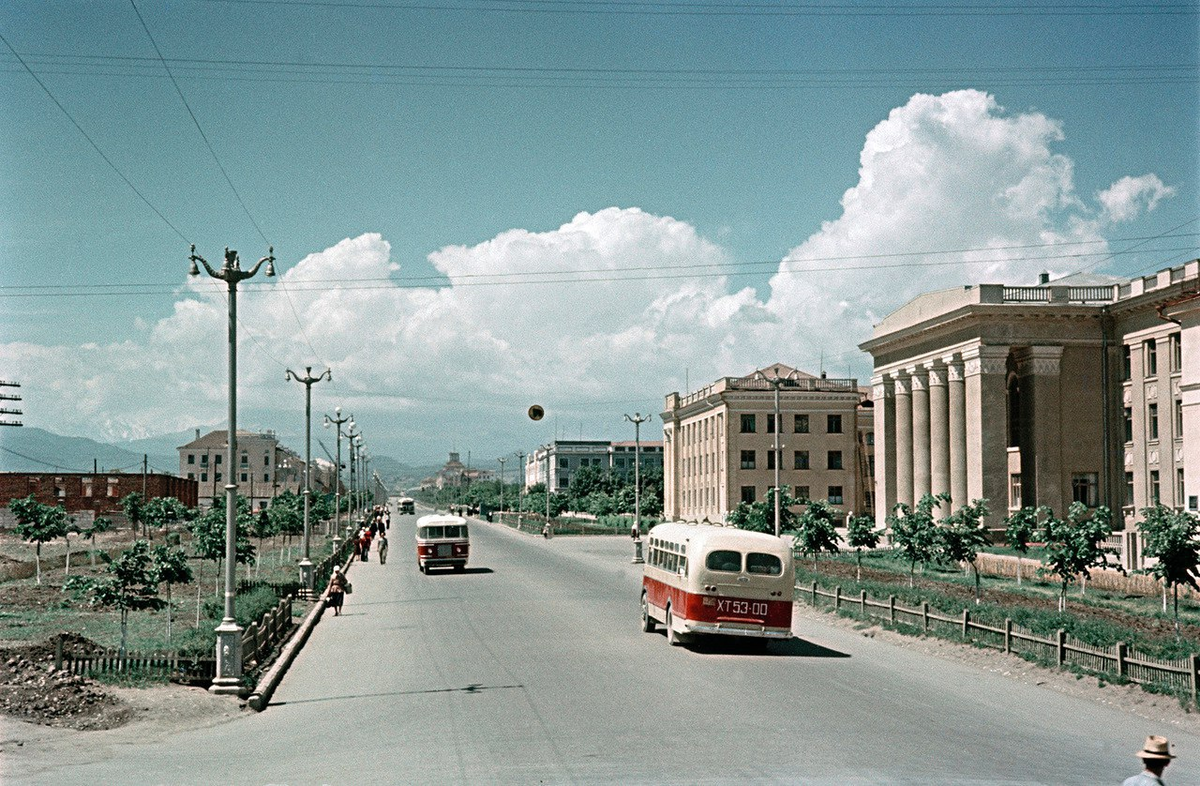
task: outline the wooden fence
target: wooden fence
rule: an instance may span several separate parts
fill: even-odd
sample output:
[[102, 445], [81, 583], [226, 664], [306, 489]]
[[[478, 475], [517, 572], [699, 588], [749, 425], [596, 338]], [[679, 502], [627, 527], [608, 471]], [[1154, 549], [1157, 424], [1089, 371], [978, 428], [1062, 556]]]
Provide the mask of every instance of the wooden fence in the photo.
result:
[[840, 586], [835, 586], [832, 592], [820, 588], [817, 581], [808, 586], [798, 586], [800, 597], [808, 596], [815, 607], [824, 599], [832, 600], [834, 609], [856, 609], [863, 615], [920, 628], [925, 632], [954, 630], [965, 640], [1064, 666], [1074, 666], [1097, 674], [1107, 674], [1142, 685], [1150, 684], [1190, 696], [1193, 703], [1200, 707], [1200, 658], [1195, 654], [1179, 659], [1162, 659], [1143, 654], [1121, 643], [1106, 647], [1086, 644], [1059, 628], [1053, 638], [1044, 638], [1006, 618], [1002, 627], [987, 625], [971, 620], [969, 609], [964, 608], [958, 616], [947, 616], [931, 610], [927, 602], [922, 602], [920, 609], [910, 609], [897, 604], [895, 596], [889, 596], [886, 601], [870, 598], [864, 590], [857, 595], [843, 595]]
[[[164, 678], [179, 682], [200, 683], [212, 681], [216, 673], [216, 657], [199, 657], [164, 651], [146, 652], [127, 652], [123, 658], [115, 648], [84, 655], [65, 653], [60, 639], [56, 642], [55, 667], [75, 675], [122, 674]], [[292, 630], [292, 597], [280, 599], [278, 604], [245, 629], [242, 636], [242, 663], [246, 672], [265, 664], [265, 659]]]

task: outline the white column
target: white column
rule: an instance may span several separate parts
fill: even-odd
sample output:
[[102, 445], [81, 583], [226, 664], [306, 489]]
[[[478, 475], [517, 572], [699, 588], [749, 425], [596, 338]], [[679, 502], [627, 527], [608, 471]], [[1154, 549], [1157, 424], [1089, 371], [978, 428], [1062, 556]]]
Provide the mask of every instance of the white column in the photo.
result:
[[930, 443], [930, 490], [932, 494], [948, 494], [950, 490], [949, 421], [947, 380], [947, 368], [940, 363], [926, 363], [929, 385], [929, 421]]
[[994, 523], [1006, 507], [1008, 489], [1007, 446], [1007, 393], [1005, 384], [1006, 366], [1009, 347], [980, 345], [963, 351], [966, 399], [967, 447], [967, 500], [987, 499], [994, 513], [989, 518], [989, 524]]
[[896, 502], [911, 505], [915, 502], [912, 495], [913, 489], [913, 429], [910, 379], [905, 372], [895, 372], [893, 376], [894, 389], [895, 437], [896, 446], [895, 450], [896, 466], [895, 474], [896, 492]]
[[893, 380], [883, 375], [876, 375], [872, 380], [875, 419], [874, 424], [875, 446], [875, 519], [878, 524], [882, 524], [897, 500], [895, 475], [896, 459], [896, 418]]
[[930, 417], [928, 383], [923, 369], [919, 367], [909, 368], [911, 388], [913, 500], [917, 502], [930, 491]]
[[947, 364], [949, 421], [948, 426], [948, 437], [950, 480], [950, 491], [953, 509], [968, 504], [967, 483], [967, 459], [965, 393], [964, 370], [961, 358], [957, 356], [950, 356], [945, 359]]

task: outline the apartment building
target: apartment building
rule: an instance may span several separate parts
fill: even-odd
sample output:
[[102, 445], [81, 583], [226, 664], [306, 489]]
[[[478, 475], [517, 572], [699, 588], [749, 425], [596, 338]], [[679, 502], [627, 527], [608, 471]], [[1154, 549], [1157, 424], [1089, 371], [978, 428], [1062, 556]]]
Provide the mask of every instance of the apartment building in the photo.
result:
[[[763, 500], [774, 485], [778, 460], [779, 482], [800, 499], [824, 499], [846, 511], [871, 511], [874, 440], [873, 409], [868, 390], [859, 387], [856, 379], [815, 376], [778, 363], [741, 377], [725, 377], [686, 395], [668, 394], [661, 417], [664, 424], [664, 511], [666, 519], [722, 521], [739, 503]], [[779, 455], [775, 453], [776, 427], [776, 385], [778, 385]]]
[[1060, 514], [1075, 501], [1109, 507], [1129, 525], [1140, 510], [1155, 503], [1196, 511], [1200, 494], [1200, 260], [1128, 280], [1083, 273], [1050, 282], [1045, 274], [1036, 286], [977, 285], [923, 294], [884, 319], [861, 348], [874, 356], [873, 384], [877, 413], [876, 517], [880, 520], [897, 502], [911, 503], [926, 493], [949, 493], [954, 506], [985, 497], [993, 510], [988, 524], [998, 527], [1009, 509], [1046, 504]]
[[[246, 497], [254, 510], [265, 508], [275, 496], [286, 491], [296, 494], [303, 493], [305, 478], [305, 461], [298, 453], [280, 444], [274, 433], [269, 431], [263, 433], [239, 431], [237, 437], [238, 460], [234, 473], [239, 495]], [[197, 481], [200, 505], [207, 508], [214, 497], [223, 498], [229, 473], [225, 464], [227, 460], [227, 432], [221, 429], [201, 436], [197, 428], [195, 440], [179, 447], [180, 477]], [[314, 459], [310, 484], [314, 493], [332, 493], [336, 481], [333, 463]]]
[[[636, 464], [637, 444], [632, 441], [586, 440], [557, 440], [547, 445], [540, 446], [526, 456], [524, 479], [526, 488], [546, 482], [549, 470], [549, 489], [554, 494], [569, 487], [573, 474], [582, 468], [592, 467], [611, 470], [623, 477], [632, 478]], [[663, 445], [662, 441], [644, 440], [640, 442], [640, 459], [642, 472], [663, 468]]]

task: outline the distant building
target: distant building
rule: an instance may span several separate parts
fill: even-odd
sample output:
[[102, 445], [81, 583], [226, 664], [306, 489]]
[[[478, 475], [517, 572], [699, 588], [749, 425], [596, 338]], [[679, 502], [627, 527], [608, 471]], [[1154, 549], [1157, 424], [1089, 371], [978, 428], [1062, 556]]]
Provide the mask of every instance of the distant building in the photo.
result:
[[159, 473], [69, 473], [55, 472], [43, 473], [7, 472], [0, 475], [0, 526], [11, 527], [15, 522], [7, 506], [14, 499], [24, 498], [32, 494], [36, 501], [49, 505], [60, 505], [81, 524], [89, 523], [95, 516], [107, 516], [120, 524], [126, 521], [119, 501], [131, 492], [141, 493], [148, 499], [173, 496], [189, 507], [196, 507], [198, 500], [198, 485], [196, 481]]
[[999, 526], [1008, 510], [1045, 505], [1061, 515], [1073, 502], [1108, 506], [1128, 525], [1142, 508], [1158, 503], [1194, 511], [1200, 508], [1200, 259], [1147, 276], [1124, 279], [1086, 274], [1025, 286], [982, 284], [922, 294], [884, 319], [861, 348], [873, 355], [878, 444], [876, 515], [879, 520], [898, 502], [911, 504], [927, 493], [949, 493], [955, 507], [976, 499], [988, 499], [991, 526]]
[[495, 473], [488, 470], [472, 469], [461, 463], [459, 452], [450, 452], [448, 461], [433, 477], [422, 480], [421, 488], [434, 488], [459, 487], [471, 484], [469, 483], [495, 479]]
[[[237, 437], [238, 460], [234, 479], [238, 485], [238, 493], [249, 500], [253, 509], [264, 509], [275, 496], [286, 491], [297, 494], [303, 493], [305, 466], [303, 457], [279, 443], [273, 432], [262, 433], [239, 431]], [[227, 430], [216, 430], [202, 436], [197, 428], [196, 440], [179, 447], [180, 476], [198, 482], [200, 503], [204, 507], [210, 506], [214, 497], [223, 498], [228, 475], [225, 465], [227, 457]], [[332, 493], [336, 481], [332, 462], [314, 459], [310, 483], [314, 494]]]
[[764, 501], [775, 482], [775, 391], [770, 379], [782, 379], [779, 392], [780, 446], [779, 483], [800, 499], [822, 499], [845, 511], [871, 511], [874, 445], [874, 418], [869, 391], [858, 386], [857, 380], [816, 377], [779, 363], [742, 377], [724, 377], [690, 394], [669, 393], [661, 415], [664, 425], [664, 514], [667, 519], [722, 521], [740, 502]]
[[[549, 480], [548, 487], [551, 493], [557, 493], [569, 488], [573, 475], [581, 469], [592, 467], [611, 470], [621, 477], [632, 478], [635, 465], [635, 441], [583, 440], [557, 440], [539, 447], [527, 455], [524, 471], [525, 488], [546, 482], [549, 466]], [[643, 471], [662, 468], [662, 441], [642, 440], [640, 444], [641, 464]]]

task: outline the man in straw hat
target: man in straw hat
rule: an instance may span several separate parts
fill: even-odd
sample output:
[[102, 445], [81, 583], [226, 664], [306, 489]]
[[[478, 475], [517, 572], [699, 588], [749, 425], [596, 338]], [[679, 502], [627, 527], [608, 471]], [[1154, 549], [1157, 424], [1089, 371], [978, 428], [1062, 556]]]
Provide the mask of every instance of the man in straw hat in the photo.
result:
[[1155, 735], [1147, 736], [1143, 749], [1136, 754], [1143, 761], [1144, 771], [1125, 780], [1122, 786], [1163, 786], [1162, 774], [1166, 767], [1174, 757], [1170, 752], [1170, 744], [1166, 737]]

